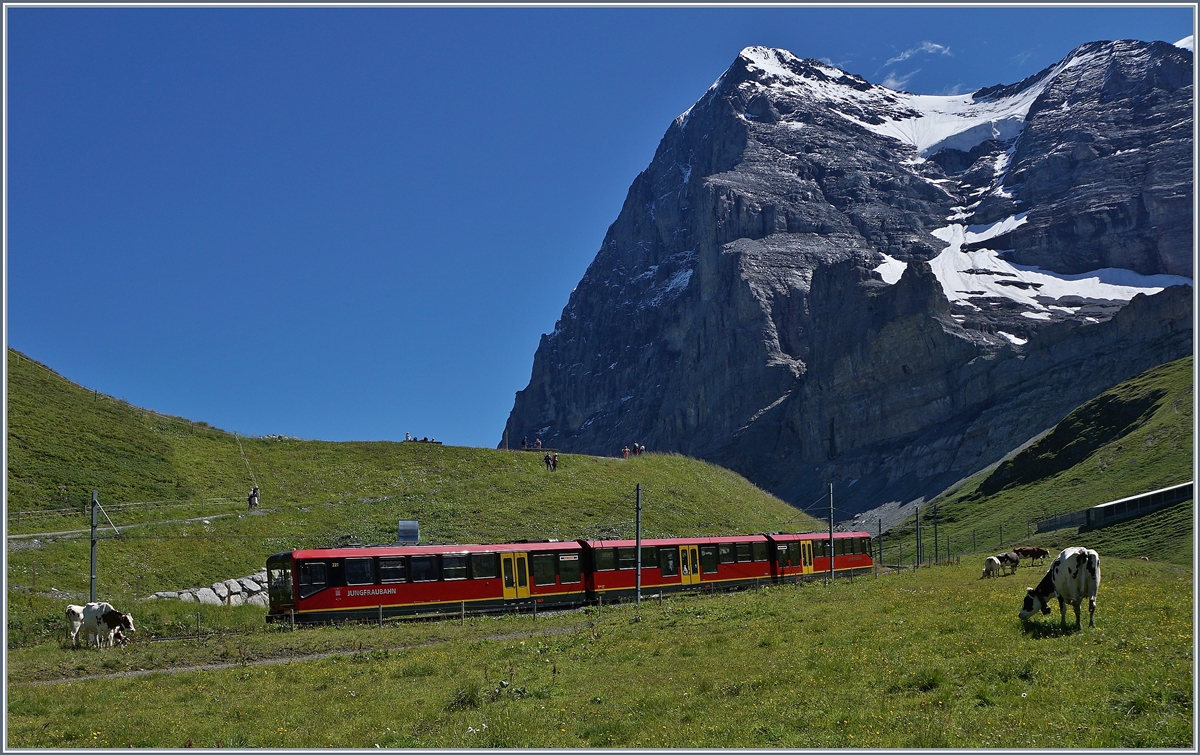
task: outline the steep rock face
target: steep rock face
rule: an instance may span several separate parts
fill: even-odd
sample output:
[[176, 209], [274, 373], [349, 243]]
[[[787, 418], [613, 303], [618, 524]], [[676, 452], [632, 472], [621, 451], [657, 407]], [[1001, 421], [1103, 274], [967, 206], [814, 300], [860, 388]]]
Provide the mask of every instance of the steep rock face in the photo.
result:
[[[1191, 291], [1191, 273], [1190, 156], [1183, 171], [1158, 163], [1191, 151], [1191, 53], [1171, 46], [1122, 42], [1085, 45], [1059, 64], [1021, 83], [954, 98], [920, 97], [879, 87], [837, 69], [778, 50], [748, 48], [696, 104], [670, 126], [648, 168], [635, 180], [620, 214], [552, 331], [538, 345], [529, 386], [518, 394], [506, 428], [511, 443], [523, 437], [574, 452], [612, 454], [628, 442], [698, 456], [730, 467], [799, 506], [806, 505], [832, 481], [843, 484], [838, 507], [849, 514], [884, 502], [925, 497], [994, 460], [1112, 384], [1191, 350]], [[1080, 268], [1135, 270], [1078, 280]], [[1146, 209], [1130, 222], [1112, 220], [1130, 207]], [[1098, 156], [1062, 163], [1048, 154], [1084, 155]], [[1109, 233], [1093, 232], [1105, 217]]]
[[1028, 223], [995, 242], [1013, 249], [1007, 259], [1021, 264], [1036, 265], [1062, 273], [1081, 273], [1102, 268], [1124, 268], [1146, 275], [1164, 273], [1191, 277], [1193, 255], [1191, 225], [1193, 201], [1192, 150], [1192, 52], [1159, 42], [1149, 44], [1123, 41], [1084, 45], [1071, 56], [1075, 64], [1055, 76], [1032, 107], [1003, 183], [1020, 201], [1006, 202], [995, 196], [978, 209], [979, 223], [1005, 216], [1021, 205], [1029, 209]]

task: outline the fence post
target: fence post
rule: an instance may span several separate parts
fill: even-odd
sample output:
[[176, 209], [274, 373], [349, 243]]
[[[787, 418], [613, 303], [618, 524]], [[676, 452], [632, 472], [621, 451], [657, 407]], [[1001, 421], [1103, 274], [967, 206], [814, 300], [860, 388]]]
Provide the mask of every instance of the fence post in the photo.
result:
[[460, 625], [465, 625], [465, 600], [462, 600], [460, 607]]
[[378, 604], [378, 624], [381, 629], [383, 625], [383, 611], [382, 604]]

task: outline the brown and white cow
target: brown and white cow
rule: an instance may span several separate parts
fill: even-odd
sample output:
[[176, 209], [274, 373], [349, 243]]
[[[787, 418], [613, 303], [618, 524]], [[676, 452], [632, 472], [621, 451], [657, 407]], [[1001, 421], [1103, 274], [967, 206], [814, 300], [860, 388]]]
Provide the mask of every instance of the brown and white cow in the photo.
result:
[[1049, 556], [1049, 551], [1043, 548], [1035, 546], [1020, 546], [1013, 549], [1019, 558], [1031, 560], [1031, 565], [1034, 560], [1041, 560]]
[[1049, 601], [1051, 597], [1058, 597], [1062, 626], [1066, 625], [1066, 603], [1070, 603], [1074, 609], [1077, 629], [1081, 629], [1081, 602], [1086, 596], [1089, 607], [1089, 627], [1095, 628], [1094, 619], [1097, 593], [1101, 575], [1098, 553], [1082, 547], [1070, 547], [1065, 549], [1054, 559], [1049, 570], [1036, 588], [1028, 588], [1019, 615], [1020, 619], [1028, 619], [1038, 611], [1045, 615], [1050, 613]]
[[1019, 556], [1014, 552], [1009, 552], [998, 554], [996, 556], [1001, 566], [1010, 569], [1009, 574], [1015, 574], [1019, 564]]
[[119, 629], [131, 633], [135, 631], [132, 615], [115, 611], [112, 605], [106, 602], [87, 603], [83, 608], [83, 630], [89, 645], [94, 641], [97, 646], [105, 644], [111, 646], [115, 644], [114, 637]]

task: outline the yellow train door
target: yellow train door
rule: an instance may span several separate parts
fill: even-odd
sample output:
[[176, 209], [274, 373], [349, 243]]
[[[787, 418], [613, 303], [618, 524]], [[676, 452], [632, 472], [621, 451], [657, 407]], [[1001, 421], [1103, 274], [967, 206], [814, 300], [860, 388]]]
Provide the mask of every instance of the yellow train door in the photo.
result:
[[504, 598], [518, 598], [530, 596], [528, 577], [527, 554], [523, 553], [501, 554]]
[[685, 585], [696, 584], [700, 583], [698, 546], [693, 545], [691, 546], [680, 546], [680, 562], [681, 584]]
[[812, 542], [807, 540], [800, 541], [801, 551], [802, 574], [811, 574], [814, 570]]

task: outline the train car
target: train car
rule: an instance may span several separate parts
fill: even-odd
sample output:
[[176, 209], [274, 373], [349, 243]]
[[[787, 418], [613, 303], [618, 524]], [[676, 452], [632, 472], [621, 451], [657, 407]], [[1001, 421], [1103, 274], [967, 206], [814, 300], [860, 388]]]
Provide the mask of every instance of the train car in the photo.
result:
[[377, 618], [416, 614], [501, 611], [511, 609], [549, 608], [582, 605], [587, 601], [582, 545], [574, 541], [560, 542], [532, 542], [483, 545], [408, 545], [300, 550], [272, 555], [267, 562], [269, 606], [267, 620], [328, 621]]
[[[702, 586], [724, 588], [744, 586], [772, 579], [767, 539], [761, 535], [740, 536], [642, 539], [642, 595], [698, 589]], [[586, 552], [588, 590], [596, 601], [629, 600], [636, 596], [636, 540], [590, 540], [581, 542]]]
[[[635, 540], [579, 540], [467, 545], [447, 544], [406, 545], [300, 550], [273, 555], [267, 560], [269, 605], [267, 621], [294, 620], [305, 622], [375, 619], [402, 615], [563, 608], [635, 598], [637, 555]], [[734, 589], [772, 582], [817, 578], [829, 573], [829, 559], [833, 557], [835, 574], [857, 574], [873, 567], [868, 532], [836, 533], [830, 549], [828, 533], [812, 533], [642, 539], [642, 596], [701, 589]]]

